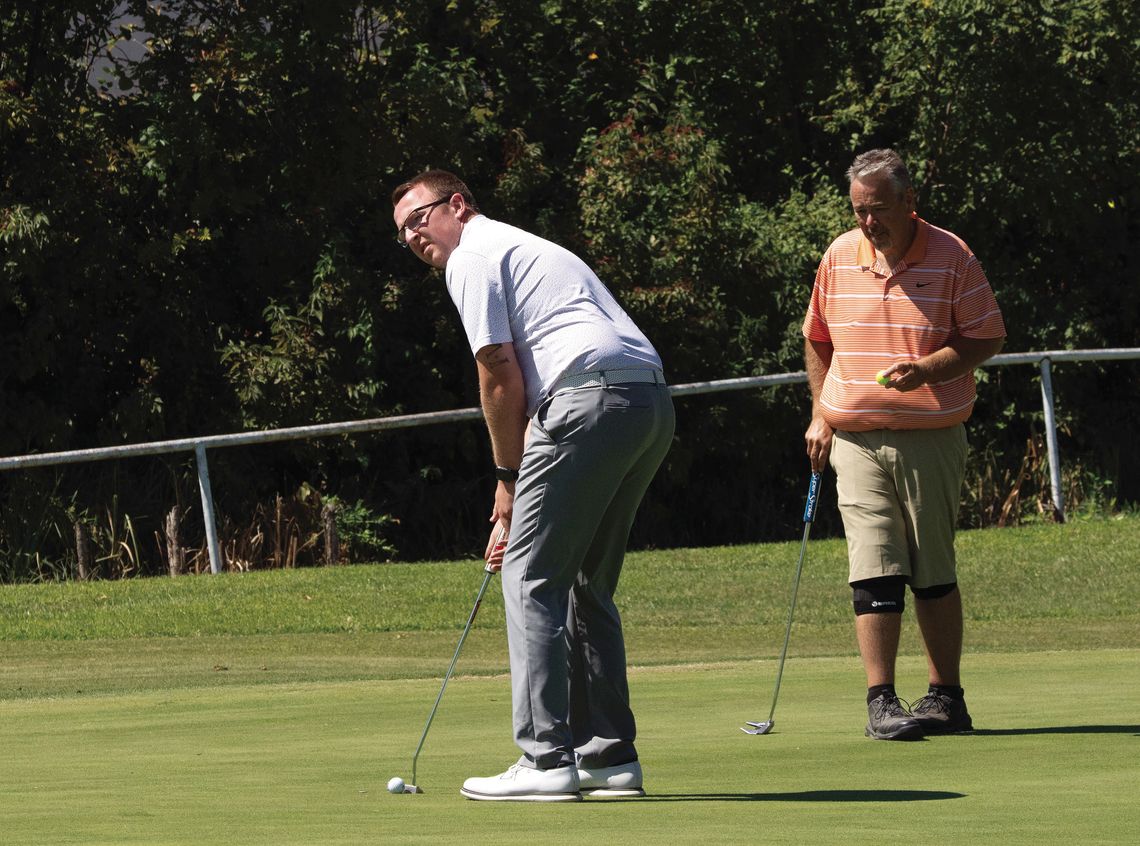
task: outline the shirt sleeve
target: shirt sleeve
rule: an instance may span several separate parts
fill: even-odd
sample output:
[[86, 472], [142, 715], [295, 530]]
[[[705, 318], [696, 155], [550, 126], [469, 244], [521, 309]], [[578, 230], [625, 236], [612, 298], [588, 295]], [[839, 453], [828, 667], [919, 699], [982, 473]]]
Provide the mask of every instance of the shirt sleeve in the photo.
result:
[[977, 258], [973, 254], [969, 254], [962, 272], [954, 305], [954, 323], [959, 333], [964, 337], [977, 339], [998, 338], [1007, 336], [1001, 312], [992, 289]]
[[481, 255], [457, 251], [449, 259], [446, 271], [447, 288], [457, 309], [473, 355], [488, 345], [513, 341], [501, 269]]
[[808, 309], [802, 329], [803, 335], [810, 340], [824, 342], [831, 342], [831, 337], [825, 315], [826, 311], [827, 295], [830, 285], [830, 250], [824, 256], [819, 265], [816, 276]]

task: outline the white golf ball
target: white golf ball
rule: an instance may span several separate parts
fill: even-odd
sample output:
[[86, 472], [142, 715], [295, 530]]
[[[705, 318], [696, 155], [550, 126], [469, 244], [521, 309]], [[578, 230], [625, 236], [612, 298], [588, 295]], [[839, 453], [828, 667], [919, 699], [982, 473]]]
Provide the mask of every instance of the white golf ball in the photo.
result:
[[394, 777], [389, 780], [387, 787], [388, 791], [393, 794], [398, 794], [404, 791], [405, 784], [402, 778], [398, 777]]

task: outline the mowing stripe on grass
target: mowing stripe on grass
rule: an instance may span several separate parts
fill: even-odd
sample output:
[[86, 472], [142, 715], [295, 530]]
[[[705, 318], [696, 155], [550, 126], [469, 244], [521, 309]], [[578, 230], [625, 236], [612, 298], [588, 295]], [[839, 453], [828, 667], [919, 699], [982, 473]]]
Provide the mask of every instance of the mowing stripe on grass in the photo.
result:
[[[528, 840], [538, 831], [572, 830], [575, 842], [599, 840], [669, 843], [873, 843], [930, 838], [966, 843], [1131, 843], [1140, 824], [1135, 794], [1140, 724], [1134, 705], [1140, 695], [1140, 650], [976, 654], [969, 659], [965, 684], [979, 732], [900, 745], [863, 738], [862, 673], [856, 658], [789, 659], [777, 731], [764, 737], [746, 737], [736, 727], [770, 689], [774, 660], [703, 667], [641, 668], [630, 674], [649, 797], [633, 801], [590, 801], [565, 808], [465, 801], [457, 793], [463, 777], [500, 771], [518, 755], [511, 741], [507, 678], [455, 678], [419, 762], [424, 796], [391, 796], [383, 787], [390, 776], [404, 775], [437, 681], [422, 679], [325, 684], [263, 685], [4, 703], [0, 740], [5, 751], [0, 796], [0, 826], [7, 842], [45, 844], [258, 844], [461, 843], [471, 846]], [[900, 691], [913, 697], [924, 687], [924, 661], [916, 657], [900, 661]]]

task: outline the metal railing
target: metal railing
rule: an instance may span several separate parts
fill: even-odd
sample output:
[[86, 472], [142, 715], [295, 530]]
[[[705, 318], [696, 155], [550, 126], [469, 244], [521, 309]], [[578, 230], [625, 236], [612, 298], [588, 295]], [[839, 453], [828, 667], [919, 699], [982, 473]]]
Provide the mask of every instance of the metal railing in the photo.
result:
[[[223, 566], [220, 549], [206, 453], [206, 449], [361, 433], [368, 433], [437, 424], [480, 420], [483, 414], [478, 407], [335, 423], [190, 438], [108, 447], [0, 458], [0, 471], [192, 451], [195, 455], [212, 574], [219, 573]], [[1054, 410], [1051, 368], [1053, 362], [1068, 362], [1140, 359], [1140, 348], [1111, 348], [1096, 350], [1062, 350], [1000, 354], [984, 362], [982, 366], [1033, 364], [1039, 365], [1053, 505], [1057, 519], [1064, 521], [1064, 504]], [[805, 371], [789, 373], [681, 384], [669, 387], [675, 397], [803, 383], [807, 381]]]

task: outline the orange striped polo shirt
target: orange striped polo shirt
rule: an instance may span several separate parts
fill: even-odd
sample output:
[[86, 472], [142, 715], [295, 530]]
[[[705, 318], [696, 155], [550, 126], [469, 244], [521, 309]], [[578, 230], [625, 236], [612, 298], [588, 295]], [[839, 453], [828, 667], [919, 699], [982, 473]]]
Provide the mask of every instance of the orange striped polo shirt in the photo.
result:
[[899, 361], [915, 360], [942, 348], [954, 337], [995, 338], [1006, 336], [1001, 312], [981, 265], [961, 238], [919, 219], [915, 238], [901, 263], [887, 276], [876, 265], [876, 250], [857, 228], [838, 237], [827, 250], [819, 266], [803, 332], [807, 339], [833, 344], [834, 354], [820, 398], [822, 414], [833, 428], [850, 431], [881, 429], [930, 429], [948, 427], [968, 419], [976, 397], [973, 372], [945, 382], [924, 385], [907, 393], [886, 389], [874, 381], [878, 372]]

